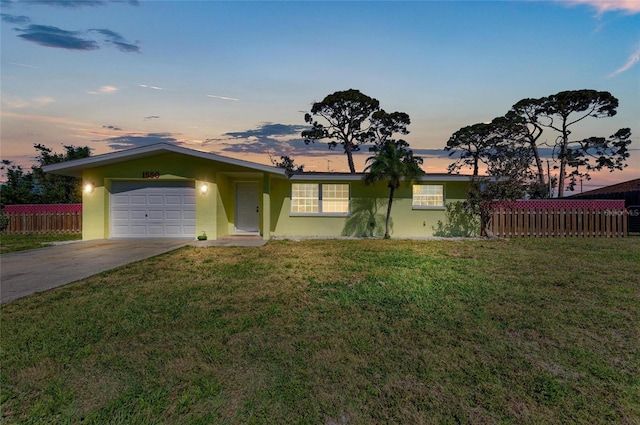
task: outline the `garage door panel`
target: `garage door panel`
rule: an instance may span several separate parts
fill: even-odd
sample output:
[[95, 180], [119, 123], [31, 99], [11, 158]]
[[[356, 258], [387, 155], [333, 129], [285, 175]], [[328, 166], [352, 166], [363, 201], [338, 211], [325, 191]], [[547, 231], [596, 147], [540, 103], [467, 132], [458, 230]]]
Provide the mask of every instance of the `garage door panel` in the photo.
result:
[[124, 220], [128, 219], [129, 216], [128, 211], [113, 211], [112, 213], [112, 217], [117, 220]]
[[128, 233], [129, 231], [129, 225], [114, 225], [112, 229], [113, 236], [117, 236], [118, 237]]
[[170, 235], [177, 236], [181, 234], [182, 234], [183, 230], [182, 226], [178, 225], [166, 225], [165, 228], [167, 234]]
[[166, 211], [165, 212], [165, 220], [182, 220], [183, 216], [183, 212], [179, 210], [168, 210]]
[[129, 203], [129, 199], [128, 195], [112, 195], [111, 199], [112, 205], [128, 205]]
[[156, 236], [161, 237], [159, 236], [164, 236], [164, 226], [162, 225], [149, 225], [148, 228], [148, 234], [151, 236]]
[[130, 204], [135, 205], [146, 205], [147, 203], [147, 197], [143, 195], [130, 195]]
[[165, 201], [166, 205], [181, 205], [182, 203], [182, 197], [179, 195], [168, 195], [165, 197]]
[[114, 181], [111, 187], [111, 233], [113, 237], [195, 237], [195, 186], [193, 182], [184, 181], [178, 182]]
[[148, 200], [148, 204], [151, 205], [163, 205], [165, 204], [164, 199], [162, 195], [149, 195]]
[[130, 217], [126, 217], [123, 219], [138, 220], [146, 220], [146, 210], [130, 210], [128, 216]]
[[130, 226], [131, 235], [136, 236], [142, 237], [147, 235], [146, 234], [147, 226], [145, 225], [134, 225]]
[[151, 220], [162, 220], [164, 217], [163, 211], [157, 211], [149, 210], [148, 215], [148, 219]]

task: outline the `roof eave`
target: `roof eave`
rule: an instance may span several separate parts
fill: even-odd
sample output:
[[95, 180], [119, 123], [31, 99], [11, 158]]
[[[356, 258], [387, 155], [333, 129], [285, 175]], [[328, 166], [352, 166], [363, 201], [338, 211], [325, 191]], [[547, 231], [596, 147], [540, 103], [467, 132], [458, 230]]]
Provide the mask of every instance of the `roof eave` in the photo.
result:
[[[362, 180], [365, 174], [361, 173], [350, 174], [348, 173], [301, 173], [297, 174], [293, 174], [289, 179], [293, 181], [357, 181]], [[438, 181], [467, 182], [472, 180], [472, 176], [467, 175], [449, 174], [426, 174], [416, 180], [423, 182]]]
[[148, 157], [164, 152], [178, 153], [198, 158], [217, 161], [232, 165], [235, 165], [278, 175], [285, 175], [285, 170], [281, 168], [251, 162], [222, 156], [210, 153], [189, 149], [167, 144], [157, 144], [120, 151], [44, 166], [42, 167], [44, 172], [70, 176], [78, 178], [82, 176], [82, 170], [113, 164], [126, 160], [130, 160]]

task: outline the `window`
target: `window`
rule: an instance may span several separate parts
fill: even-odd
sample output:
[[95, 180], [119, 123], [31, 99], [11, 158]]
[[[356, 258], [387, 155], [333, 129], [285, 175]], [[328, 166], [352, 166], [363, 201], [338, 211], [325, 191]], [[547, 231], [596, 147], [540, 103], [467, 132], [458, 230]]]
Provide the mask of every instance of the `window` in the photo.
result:
[[320, 184], [314, 183], [310, 184], [292, 183], [291, 202], [291, 214], [316, 214], [339, 215], [345, 215], [349, 213], [349, 184]]
[[319, 207], [318, 184], [292, 184], [291, 209], [291, 213], [319, 213]]
[[346, 184], [322, 184], [322, 213], [336, 213], [345, 214], [349, 212], [349, 186]]
[[413, 201], [412, 206], [417, 209], [424, 208], [444, 208], [444, 185], [413, 185]]

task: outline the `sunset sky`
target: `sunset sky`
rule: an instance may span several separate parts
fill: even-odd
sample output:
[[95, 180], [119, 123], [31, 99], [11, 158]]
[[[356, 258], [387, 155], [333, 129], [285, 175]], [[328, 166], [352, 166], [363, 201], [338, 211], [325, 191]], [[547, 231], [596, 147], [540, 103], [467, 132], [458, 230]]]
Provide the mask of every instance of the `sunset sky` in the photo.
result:
[[[167, 143], [267, 164], [270, 156], [290, 155], [308, 171], [347, 171], [347, 161], [341, 150], [329, 151], [325, 142], [306, 147], [300, 138], [305, 112], [331, 92], [353, 88], [379, 100], [384, 110], [408, 112], [412, 122], [407, 140], [424, 161], [426, 172], [445, 172], [449, 161], [442, 150], [451, 134], [462, 127], [501, 116], [522, 98], [537, 98], [566, 90], [591, 89], [610, 92], [621, 101], [616, 117], [586, 120], [577, 125], [571, 137], [608, 136], [623, 127], [632, 127], [630, 166], [623, 172], [600, 173], [584, 184], [584, 190], [640, 176], [640, 0], [589, 0], [537, 1], [289, 2], [1, 0], [1, 157], [29, 168], [36, 153], [32, 145], [41, 143], [60, 153], [63, 145], [90, 146], [94, 155], [155, 143]], [[552, 143], [558, 135], [547, 129], [542, 138]], [[358, 154], [357, 167], [360, 172], [368, 151]]]

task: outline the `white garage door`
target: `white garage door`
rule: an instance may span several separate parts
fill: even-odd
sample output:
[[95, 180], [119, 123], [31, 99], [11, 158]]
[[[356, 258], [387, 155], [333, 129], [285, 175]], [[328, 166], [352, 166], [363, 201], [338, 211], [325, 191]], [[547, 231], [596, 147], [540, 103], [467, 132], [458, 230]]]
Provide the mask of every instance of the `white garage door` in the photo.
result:
[[195, 191], [194, 182], [126, 181], [112, 181], [111, 188], [110, 215], [111, 219], [111, 237], [133, 237], [137, 238], [152, 237], [195, 237]]

